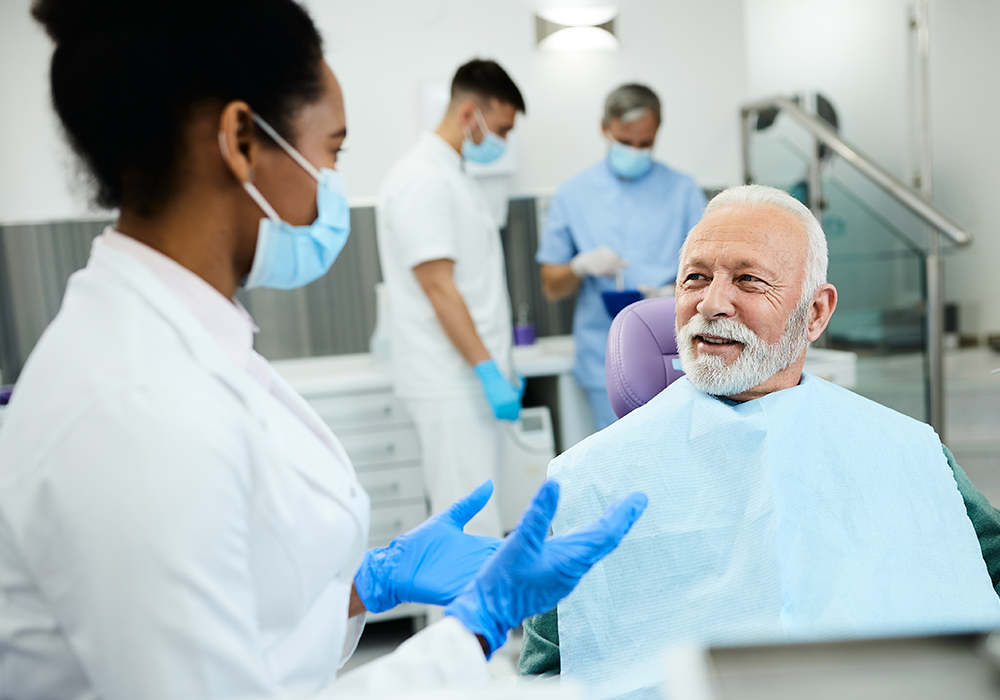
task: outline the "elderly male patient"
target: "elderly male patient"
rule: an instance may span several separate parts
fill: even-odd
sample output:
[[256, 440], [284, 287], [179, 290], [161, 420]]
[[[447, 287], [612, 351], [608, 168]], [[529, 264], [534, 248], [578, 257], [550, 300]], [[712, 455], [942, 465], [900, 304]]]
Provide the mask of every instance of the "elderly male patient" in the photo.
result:
[[837, 290], [826, 282], [827, 250], [823, 231], [809, 210], [784, 192], [756, 185], [729, 189], [714, 198], [682, 247], [677, 281], [676, 332], [685, 376], [638, 410], [553, 460], [548, 473], [562, 485], [561, 504], [552, 528], [559, 534], [591, 520], [619, 496], [638, 489], [650, 496], [646, 514], [615, 553], [598, 565], [556, 610], [526, 622], [520, 672], [573, 674], [614, 694], [655, 682], [661, 650], [674, 643], [728, 644], [986, 629], [1000, 626], [1000, 600], [993, 586], [1000, 580], [1000, 517], [969, 481], [930, 427], [803, 372], [806, 347], [822, 333], [836, 307]]

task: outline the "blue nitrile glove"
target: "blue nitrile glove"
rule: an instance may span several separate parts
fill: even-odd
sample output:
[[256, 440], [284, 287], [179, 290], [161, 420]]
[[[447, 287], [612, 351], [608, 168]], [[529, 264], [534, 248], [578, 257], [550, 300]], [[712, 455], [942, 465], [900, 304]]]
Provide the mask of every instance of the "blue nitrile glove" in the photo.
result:
[[394, 539], [388, 547], [368, 550], [354, 581], [359, 598], [369, 612], [379, 612], [388, 610], [403, 602], [411, 602], [446, 605], [462, 590], [503, 541], [497, 538], [468, 535], [463, 532], [464, 525], [476, 515], [488, 501], [493, 491], [492, 481], [487, 480], [467, 496], [409, 532]]
[[487, 398], [492, 407], [495, 417], [502, 420], [516, 420], [520, 411], [524, 385], [522, 381], [520, 387], [516, 387], [503, 376], [494, 360], [486, 360], [475, 365], [474, 370], [480, 380]]
[[593, 565], [616, 547], [643, 511], [648, 500], [644, 493], [633, 493], [611, 505], [600, 520], [571, 534], [545, 539], [558, 502], [560, 488], [555, 481], [547, 481], [542, 486], [516, 528], [468, 585], [446, 609], [444, 614], [456, 616], [471, 632], [484, 636], [489, 648], [487, 657], [504, 643], [508, 631], [528, 617], [549, 611], [572, 590]]

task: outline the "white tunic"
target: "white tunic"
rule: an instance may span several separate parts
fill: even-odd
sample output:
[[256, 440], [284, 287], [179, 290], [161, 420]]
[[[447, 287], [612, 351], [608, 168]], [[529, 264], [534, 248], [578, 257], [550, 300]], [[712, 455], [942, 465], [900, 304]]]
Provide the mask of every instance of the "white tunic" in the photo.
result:
[[[311, 409], [252, 349], [243, 368], [177, 295], [134, 256], [99, 237], [87, 269], [72, 277], [61, 309], [24, 368], [0, 435], [0, 698], [37, 699], [47, 698], [161, 699], [311, 695], [328, 688], [358, 640], [364, 618], [347, 619], [350, 592], [368, 531], [369, 503], [342, 446]], [[485, 681], [485, 666], [475, 638], [452, 619], [430, 628], [423, 642], [411, 644], [332, 690], [356, 693]]]
[[390, 296], [394, 382], [397, 393], [406, 398], [430, 398], [480, 394], [482, 390], [469, 365], [447, 337], [413, 271], [414, 266], [433, 260], [448, 259], [454, 261], [454, 280], [474, 322], [479, 337], [506, 376], [511, 377], [512, 320], [499, 228], [480, 185], [462, 170], [462, 157], [437, 134], [428, 133], [392, 167], [383, 185], [377, 211], [378, 242], [383, 277]]

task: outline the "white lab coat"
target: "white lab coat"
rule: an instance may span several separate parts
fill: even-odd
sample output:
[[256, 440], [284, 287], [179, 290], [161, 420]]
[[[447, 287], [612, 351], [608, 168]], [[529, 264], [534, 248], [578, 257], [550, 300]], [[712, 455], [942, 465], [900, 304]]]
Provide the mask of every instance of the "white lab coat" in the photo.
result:
[[386, 692], [485, 682], [488, 676], [477, 640], [454, 619], [445, 620], [367, 670], [330, 687], [361, 633], [363, 617], [347, 620], [349, 596], [368, 530], [369, 502], [340, 443], [303, 400], [273, 371], [271, 391], [231, 363], [208, 332], [163, 284], [127, 254], [105, 248], [97, 240], [88, 268], [72, 278], [61, 310], [26, 365], [0, 435], [0, 699], [102, 698], [106, 700], [220, 698]]

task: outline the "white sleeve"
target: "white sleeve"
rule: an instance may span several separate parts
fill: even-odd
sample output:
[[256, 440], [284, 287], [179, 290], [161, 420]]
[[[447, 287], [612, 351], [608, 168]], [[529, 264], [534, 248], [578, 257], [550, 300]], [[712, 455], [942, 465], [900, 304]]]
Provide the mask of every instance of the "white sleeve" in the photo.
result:
[[443, 259], [456, 259], [459, 233], [455, 229], [454, 203], [452, 193], [445, 181], [431, 173], [424, 177], [414, 173], [404, 182], [400, 183], [387, 211], [391, 221], [387, 222], [399, 260], [409, 269], [428, 261]]
[[87, 408], [83, 419], [56, 434], [16, 501], [19, 544], [23, 557], [94, 689], [94, 695], [105, 700], [177, 700], [196, 698], [279, 696], [280, 692], [264, 654], [248, 550], [252, 489], [247, 433], [233, 404], [209, 396], [191, 400], [182, 388], [159, 385], [107, 395]]
[[346, 633], [344, 647], [340, 661], [338, 665], [338, 669], [342, 668], [355, 652], [365, 627], [367, 617], [367, 613], [363, 613], [349, 618]]
[[402, 694], [457, 687], [483, 687], [491, 681], [483, 651], [478, 639], [455, 618], [450, 616], [429, 626], [400, 645], [394, 652], [355, 669], [343, 675], [332, 688], [319, 696], [323, 700], [363, 697], [367, 695]]

